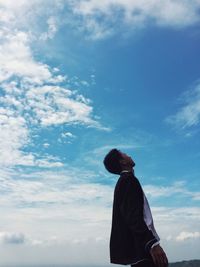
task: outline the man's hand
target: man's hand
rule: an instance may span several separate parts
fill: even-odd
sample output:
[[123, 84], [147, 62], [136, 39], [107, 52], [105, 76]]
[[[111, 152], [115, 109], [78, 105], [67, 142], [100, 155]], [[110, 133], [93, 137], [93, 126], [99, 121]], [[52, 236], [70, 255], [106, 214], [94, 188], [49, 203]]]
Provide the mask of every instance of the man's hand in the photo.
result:
[[154, 247], [150, 249], [150, 253], [152, 257], [154, 264], [159, 267], [167, 267], [168, 265], [168, 260], [164, 251], [160, 245], [158, 245], [154, 246]]

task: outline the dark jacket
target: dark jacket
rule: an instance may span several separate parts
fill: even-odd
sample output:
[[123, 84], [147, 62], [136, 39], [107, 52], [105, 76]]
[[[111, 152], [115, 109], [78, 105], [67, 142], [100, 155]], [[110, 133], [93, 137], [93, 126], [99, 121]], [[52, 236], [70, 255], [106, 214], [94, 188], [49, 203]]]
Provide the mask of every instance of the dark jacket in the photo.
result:
[[143, 206], [144, 202], [143, 197], [143, 191], [140, 184], [138, 180], [133, 173], [129, 172], [130, 173], [122, 173], [116, 185], [114, 193], [113, 210], [112, 223], [112, 227], [110, 241], [110, 259], [111, 263], [120, 264], [130, 264], [135, 263], [143, 259], [151, 259], [149, 251], [151, 247], [154, 243], [158, 241], [154, 236], [152, 232], [148, 228], [144, 220], [143, 215]]

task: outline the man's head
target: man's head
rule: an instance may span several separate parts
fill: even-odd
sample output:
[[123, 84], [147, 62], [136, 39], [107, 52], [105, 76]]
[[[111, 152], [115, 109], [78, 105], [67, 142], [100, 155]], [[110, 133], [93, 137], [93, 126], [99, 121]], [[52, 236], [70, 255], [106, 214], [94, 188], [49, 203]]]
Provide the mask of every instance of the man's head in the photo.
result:
[[120, 174], [121, 171], [126, 169], [129, 170], [135, 166], [135, 164], [131, 157], [117, 149], [112, 149], [105, 157], [103, 162], [106, 169], [110, 172], [114, 174]]

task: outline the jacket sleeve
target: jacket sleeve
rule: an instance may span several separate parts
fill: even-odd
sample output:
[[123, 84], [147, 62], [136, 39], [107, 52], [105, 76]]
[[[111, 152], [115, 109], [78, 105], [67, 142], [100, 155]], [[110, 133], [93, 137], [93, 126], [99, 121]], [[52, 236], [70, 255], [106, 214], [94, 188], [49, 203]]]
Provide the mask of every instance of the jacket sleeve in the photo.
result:
[[123, 186], [125, 187], [124, 193], [122, 197], [122, 199], [120, 203], [120, 209], [122, 216], [133, 234], [134, 237], [138, 245], [142, 246], [148, 253], [152, 245], [158, 241], [154, 236], [151, 230], [149, 230], [144, 220], [143, 213], [143, 202], [144, 204], [143, 196], [143, 192], [140, 184], [137, 178], [127, 177], [125, 182]]

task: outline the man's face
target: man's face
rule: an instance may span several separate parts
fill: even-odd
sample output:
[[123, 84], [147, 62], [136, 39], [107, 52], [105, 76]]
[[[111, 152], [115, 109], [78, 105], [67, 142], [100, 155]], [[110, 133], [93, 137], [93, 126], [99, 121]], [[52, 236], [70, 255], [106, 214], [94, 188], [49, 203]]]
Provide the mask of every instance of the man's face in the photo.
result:
[[122, 158], [123, 165], [131, 166], [134, 167], [135, 165], [135, 163], [131, 157], [125, 153], [124, 153], [120, 151]]

